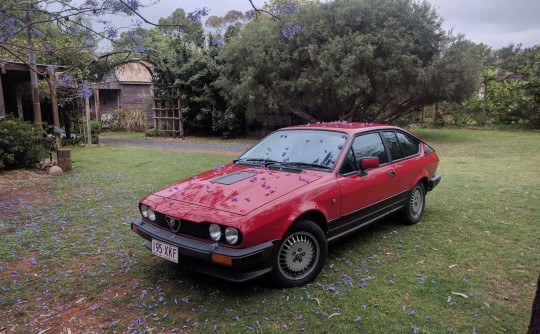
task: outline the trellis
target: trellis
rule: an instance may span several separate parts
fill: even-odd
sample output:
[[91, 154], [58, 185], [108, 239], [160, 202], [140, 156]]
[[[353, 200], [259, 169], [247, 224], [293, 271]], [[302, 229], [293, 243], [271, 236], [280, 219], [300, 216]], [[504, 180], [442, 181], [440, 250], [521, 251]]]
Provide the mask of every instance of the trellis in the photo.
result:
[[179, 91], [172, 87], [167, 87], [164, 92], [162, 88], [156, 88], [154, 91], [154, 128], [163, 134], [178, 137], [184, 137], [183, 119], [181, 103]]

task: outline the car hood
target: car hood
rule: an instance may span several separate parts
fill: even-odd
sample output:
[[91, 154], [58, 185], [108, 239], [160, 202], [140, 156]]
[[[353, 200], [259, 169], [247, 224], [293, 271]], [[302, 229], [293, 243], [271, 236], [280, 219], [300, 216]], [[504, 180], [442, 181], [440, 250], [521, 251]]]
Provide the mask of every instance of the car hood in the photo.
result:
[[237, 214], [244, 215], [297, 189], [302, 188], [320, 178], [318, 172], [306, 171], [302, 172], [294, 171], [285, 171], [239, 166], [232, 164], [211, 170], [167, 187], [153, 194], [167, 199], [191, 204], [202, 207], [211, 208]]

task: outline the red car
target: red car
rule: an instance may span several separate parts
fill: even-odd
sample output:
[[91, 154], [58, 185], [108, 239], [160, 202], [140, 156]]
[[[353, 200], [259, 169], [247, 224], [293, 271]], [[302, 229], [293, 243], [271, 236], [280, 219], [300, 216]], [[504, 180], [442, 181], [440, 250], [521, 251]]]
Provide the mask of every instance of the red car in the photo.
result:
[[393, 213], [399, 213], [406, 224], [419, 223], [424, 211], [426, 193], [436, 186], [442, 177], [435, 173], [440, 160], [434, 150], [421, 140], [398, 127], [363, 123], [333, 122], [290, 127], [273, 132], [230, 164], [216, 168], [169, 186], [140, 200], [139, 207], [142, 218], [131, 224], [132, 230], [148, 241], [145, 246], [155, 255], [198, 271], [233, 282], [241, 282], [268, 274], [277, 286], [286, 287], [303, 285], [315, 279], [323, 267], [327, 256], [328, 244], [353, 233]]

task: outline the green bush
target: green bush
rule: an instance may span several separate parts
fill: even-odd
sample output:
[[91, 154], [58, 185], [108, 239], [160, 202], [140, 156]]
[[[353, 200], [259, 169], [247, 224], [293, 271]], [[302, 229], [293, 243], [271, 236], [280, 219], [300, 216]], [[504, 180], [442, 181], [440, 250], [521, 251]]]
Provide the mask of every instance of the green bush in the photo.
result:
[[92, 144], [98, 144], [99, 142], [99, 134], [101, 133], [102, 127], [100, 122], [96, 121], [90, 121], [91, 133], [91, 140]]
[[91, 133], [93, 134], [97, 134], [101, 133], [102, 127], [100, 122], [96, 121], [90, 121]]
[[80, 136], [79, 137], [65, 138], [61, 138], [61, 141], [62, 147], [67, 146], [74, 146], [79, 145], [79, 144], [84, 142], [84, 137]]
[[37, 125], [29, 123], [17, 118], [8, 118], [0, 121], [0, 170], [7, 169], [15, 169], [19, 168], [32, 167], [41, 160], [47, 156], [46, 143], [41, 129]]
[[122, 125], [120, 124], [111, 124], [107, 129], [107, 131], [114, 132], [122, 132], [124, 129]]

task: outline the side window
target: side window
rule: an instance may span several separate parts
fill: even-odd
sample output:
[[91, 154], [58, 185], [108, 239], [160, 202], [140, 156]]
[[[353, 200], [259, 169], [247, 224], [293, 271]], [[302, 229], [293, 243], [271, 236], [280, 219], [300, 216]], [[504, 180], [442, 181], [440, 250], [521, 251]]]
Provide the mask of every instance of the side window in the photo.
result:
[[347, 174], [356, 171], [357, 169], [354, 159], [354, 156], [351, 147], [347, 152], [342, 165], [340, 169], [340, 173], [343, 174]]
[[398, 160], [403, 158], [403, 155], [397, 138], [395, 132], [391, 131], [384, 131], [383, 134], [387, 144], [390, 151], [392, 160]]
[[379, 163], [382, 164], [388, 163], [388, 157], [386, 152], [381, 138], [379, 133], [371, 133], [369, 134], [363, 135], [356, 137], [353, 143], [352, 148], [356, 159], [358, 162], [361, 158], [370, 157], [379, 157]]
[[420, 142], [414, 138], [411, 137], [405, 134], [398, 132], [396, 134], [404, 157], [414, 156], [420, 152]]

